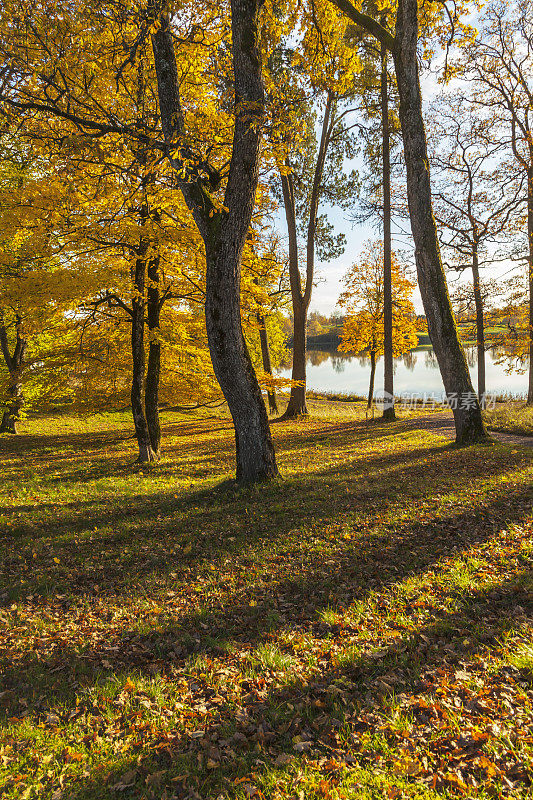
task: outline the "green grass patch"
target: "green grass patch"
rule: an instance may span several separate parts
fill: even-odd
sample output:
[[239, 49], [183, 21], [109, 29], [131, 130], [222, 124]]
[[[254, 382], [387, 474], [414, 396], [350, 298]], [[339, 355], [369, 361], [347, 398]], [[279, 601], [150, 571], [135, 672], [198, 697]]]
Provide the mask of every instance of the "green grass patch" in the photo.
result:
[[82, 420], [60, 416], [26, 419], [21, 436], [0, 436], [0, 795], [7, 800], [231, 800], [239, 798], [357, 800], [531, 797], [533, 706], [532, 657], [532, 452], [524, 447], [499, 445], [456, 450], [435, 430], [416, 429], [417, 412], [390, 425], [365, 418], [363, 405], [312, 400], [311, 418], [272, 425], [283, 480], [253, 490], [233, 487], [234, 433], [224, 410], [196, 415], [163, 414], [164, 460], [159, 464], [138, 468], [128, 415], [103, 415]]
[[533, 436], [533, 406], [527, 406], [522, 402], [510, 402], [503, 404], [499, 404], [493, 409], [484, 412], [484, 416], [488, 427], [492, 430], [528, 436]]

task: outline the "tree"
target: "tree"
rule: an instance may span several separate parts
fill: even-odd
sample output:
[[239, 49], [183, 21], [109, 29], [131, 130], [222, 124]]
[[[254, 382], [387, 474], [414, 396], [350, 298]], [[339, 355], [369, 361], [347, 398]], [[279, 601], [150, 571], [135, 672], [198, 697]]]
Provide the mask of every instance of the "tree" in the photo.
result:
[[501, 144], [506, 144], [518, 170], [525, 179], [524, 204], [526, 208], [526, 260], [528, 267], [529, 317], [529, 360], [528, 405], [533, 405], [533, 3], [529, 0], [518, 0], [510, 4], [496, 1], [490, 5], [484, 15], [482, 32], [467, 50], [462, 65], [465, 77], [473, 82], [472, 102], [479, 111], [484, 112], [488, 123]]
[[[2, 256], [0, 267], [0, 276], [2, 287], [0, 302], [0, 347], [8, 374], [5, 399], [7, 406], [0, 425], [0, 432], [16, 433], [23, 401], [21, 389], [21, 377], [25, 362], [27, 339], [24, 329], [21, 309], [17, 299], [10, 303], [9, 292], [6, 292], [6, 282], [19, 280], [24, 267], [20, 246], [24, 236], [20, 237], [20, 223], [12, 223], [12, 227], [5, 219], [6, 205], [3, 201], [2, 208], [1, 246]], [[4, 156], [2, 162], [0, 176], [0, 189], [3, 200], [15, 194], [24, 181], [25, 165], [17, 157], [16, 151]], [[4, 152], [7, 150], [4, 137]]]
[[[491, 316], [491, 321], [497, 328], [492, 338], [497, 363], [507, 362], [507, 372], [517, 371], [523, 373], [529, 369], [530, 328], [529, 317], [529, 275], [528, 270], [526, 273], [505, 281], [503, 287], [499, 287], [500, 301]], [[503, 293], [503, 302], [501, 297]]]
[[273, 478], [278, 474], [266, 409], [243, 335], [240, 314], [240, 273], [242, 252], [251, 220], [257, 186], [261, 128], [264, 116], [265, 98], [262, 77], [262, 58], [259, 47], [259, 17], [260, 3], [256, 0], [231, 0], [231, 22], [234, 86], [235, 116], [230, 166], [222, 205], [212, 193], [222, 179], [219, 173], [202, 174], [196, 164], [189, 165], [191, 154], [187, 142], [184, 116], [181, 104], [180, 87], [170, 16], [165, 7], [151, 6], [152, 42], [157, 79], [161, 123], [178, 184], [204, 241], [206, 256], [206, 318], [208, 339], [214, 370], [228, 404], [235, 428], [237, 471], [237, 481], [248, 482]]
[[[388, 54], [385, 44], [381, 42], [380, 61], [380, 90], [382, 141], [383, 211], [383, 312], [384, 338], [383, 346], [384, 354], [384, 402], [383, 417], [387, 420], [395, 420], [394, 399], [394, 388], [393, 365], [394, 350], [392, 264], [391, 213], [391, 176], [390, 153], [390, 135], [387, 58]], [[386, 27], [386, 16], [380, 21]]]
[[485, 302], [480, 277], [480, 268], [491, 262], [490, 246], [495, 246], [509, 229], [511, 215], [518, 207], [520, 187], [498, 158], [502, 143], [492, 138], [488, 121], [474, 116], [471, 108], [457, 92], [442, 97], [433, 107], [432, 149], [431, 160], [436, 174], [435, 215], [439, 225], [441, 242], [450, 259], [450, 266], [460, 272], [467, 268], [471, 269], [476, 324], [475, 333], [477, 352], [478, 397], [481, 405], [485, 407], [486, 382], [485, 375]]
[[21, 391], [21, 376], [25, 361], [27, 342], [20, 315], [15, 314], [11, 325], [14, 332], [13, 336], [14, 340], [13, 346], [10, 350], [9, 335], [9, 324], [6, 320], [5, 311], [0, 311], [0, 344], [2, 352], [9, 375], [8, 400], [8, 408], [4, 411], [0, 428], [0, 432], [16, 433], [21, 409], [23, 405], [23, 399]]
[[[378, 219], [382, 225], [384, 256], [384, 394], [383, 420], [395, 420], [392, 330], [392, 290], [391, 286], [392, 210], [391, 185], [392, 177], [391, 155], [398, 138], [399, 129], [390, 96], [396, 99], [394, 76], [389, 75], [387, 46], [378, 42], [359, 27], [352, 31], [348, 30], [346, 35], [358, 48], [364, 60], [364, 66], [357, 84], [357, 91], [367, 123], [358, 128], [365, 141], [364, 151], [367, 170], [361, 182], [360, 207], [352, 219], [359, 222]], [[383, 7], [380, 22], [382, 26], [387, 27], [387, 9]]]
[[[259, 146], [265, 105], [259, 35], [260, 2], [256, 0], [234, 0], [221, 10], [209, 4], [184, 4], [172, 15], [166, 4], [153, 2], [142, 8], [119, 4], [73, 4], [65, 16], [53, 1], [45, 1], [38, 7], [22, 2], [22, 8], [2, 10], [0, 46], [4, 69], [0, 100], [16, 116], [24, 115], [24, 129], [36, 131], [32, 141], [39, 142], [39, 126], [56, 139], [81, 135], [114, 142], [120, 153], [123, 147], [149, 149], [166, 156], [174, 171], [174, 186], [179, 188], [204, 242], [207, 269], [205, 303], [207, 335], [214, 370], [232, 414], [235, 427], [238, 481], [264, 480], [278, 475], [265, 405], [244, 340], [240, 316], [240, 281], [242, 252], [253, 209], [258, 179]], [[151, 41], [154, 60], [146, 65], [148, 131], [140, 125], [131, 102], [137, 91], [136, 75], [140, 52]], [[226, 94], [220, 77], [233, 66], [232, 97]], [[136, 329], [140, 333], [140, 306], [134, 297]], [[157, 86], [160, 128], [157, 124], [153, 86]], [[174, 45], [174, 33], [181, 40], [177, 57]], [[225, 46], [231, 27], [231, 50]]]
[[[287, 419], [307, 415], [306, 389], [307, 316], [312, 297], [316, 255], [325, 261], [338, 256], [344, 251], [344, 235], [335, 236], [331, 225], [319, 209], [322, 203], [344, 207], [353, 200], [354, 188], [357, 184], [357, 172], [347, 176], [344, 171], [344, 157], [352, 154], [352, 141], [346, 121], [353, 79], [359, 68], [359, 56], [339, 38], [338, 22], [327, 7], [316, 9], [312, 0], [309, 6], [305, 6], [303, 17], [304, 35], [299, 50], [285, 49], [271, 65], [272, 77], [278, 87], [273, 113], [277, 120], [270, 138], [278, 167], [288, 234], [289, 275], [293, 312], [293, 342], [292, 385], [289, 401], [283, 417]], [[315, 135], [315, 109], [322, 115], [317, 142]], [[300, 232], [304, 240], [302, 248], [306, 256], [301, 260], [299, 241]], [[320, 30], [316, 23], [316, 13], [321, 17]]]
[[279, 237], [267, 228], [265, 232], [259, 229], [257, 218], [249, 235], [243, 258], [243, 286], [241, 292], [241, 304], [247, 344], [255, 367], [259, 372], [259, 381], [266, 389], [269, 410], [271, 414], [279, 414], [275, 387], [281, 382], [274, 376], [273, 369], [280, 366], [286, 355], [286, 336], [283, 330], [283, 318], [281, 312], [286, 304], [289, 291], [287, 285], [287, 258], [280, 245]]
[[[415, 243], [415, 253], [419, 286], [428, 322], [430, 336], [437, 357], [447, 396], [472, 397], [473, 389], [464, 352], [460, 342], [448, 292], [433, 213], [426, 136], [422, 108], [418, 61], [418, 46], [419, 32], [417, 0], [399, 0], [396, 15], [394, 35], [375, 18], [359, 10], [348, 0], [329, 0], [347, 17], [377, 38], [392, 54], [400, 100], [399, 111], [407, 176], [407, 190], [411, 227]], [[487, 438], [479, 403], [459, 403], [453, 409], [456, 431], [456, 442], [461, 445], [472, 444]], [[452, 19], [457, 22], [456, 15], [451, 11]]]
[[[371, 365], [370, 382], [367, 403], [367, 408], [371, 408], [373, 402], [375, 373], [377, 360], [384, 352], [385, 344], [384, 314], [385, 310], [385, 283], [384, 246], [382, 242], [368, 242], [359, 260], [350, 268], [344, 278], [345, 288], [338, 301], [339, 306], [347, 309], [339, 349], [344, 352], [369, 352]], [[412, 300], [414, 285], [407, 275], [407, 268], [391, 251], [392, 337], [392, 349], [394, 357], [398, 357], [416, 346], [418, 339], [416, 332], [416, 316]]]
[[20, 138], [5, 131], [1, 141], [2, 156], [0, 162], [0, 349], [7, 372], [2, 377], [2, 404], [6, 406], [0, 426], [0, 432], [15, 433], [25, 401], [23, 385], [28, 365], [28, 344], [39, 330], [45, 330], [74, 289], [73, 285], [65, 283], [65, 271], [53, 257], [50, 232], [43, 228], [41, 216], [48, 218], [55, 196], [42, 197], [41, 208], [34, 208], [33, 197], [39, 186], [38, 176], [44, 165], [26, 151]]

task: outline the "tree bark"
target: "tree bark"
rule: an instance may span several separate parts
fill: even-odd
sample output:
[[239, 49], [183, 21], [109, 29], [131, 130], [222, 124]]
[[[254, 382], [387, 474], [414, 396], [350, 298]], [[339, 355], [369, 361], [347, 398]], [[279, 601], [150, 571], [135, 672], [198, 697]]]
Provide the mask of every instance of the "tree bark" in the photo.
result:
[[407, 190], [411, 227], [415, 245], [415, 254], [419, 286], [428, 323], [429, 333], [437, 359], [447, 396], [453, 409], [457, 444], [465, 445], [483, 441], [488, 438], [483, 422], [480, 405], [474, 393], [463, 348], [460, 342], [450, 301], [442, 263], [435, 221], [433, 216], [427, 147], [418, 70], [418, 0], [399, 0], [397, 9], [395, 35], [391, 35], [377, 20], [359, 10], [348, 0], [330, 0], [333, 4], [355, 22], [371, 33], [392, 52], [400, 100], [399, 112], [407, 174]]
[[237, 259], [233, 249], [236, 238], [231, 230], [225, 229], [225, 237], [215, 236], [216, 245], [207, 250], [206, 319], [211, 354], [214, 370], [228, 404], [235, 428], [236, 452], [236, 477], [238, 482], [253, 482], [274, 477], [277, 473], [274, 451], [269, 428], [267, 411], [245, 342], [241, 325], [239, 293], [233, 290], [238, 279], [235, 268], [240, 262], [240, 253]]
[[384, 265], [383, 290], [384, 314], [384, 398], [383, 419], [389, 421], [396, 420], [394, 400], [393, 324], [391, 229], [391, 179], [390, 156], [390, 141], [388, 99], [387, 47], [381, 43], [381, 109], [382, 125], [383, 221], [383, 243]]
[[[205, 244], [206, 256], [206, 325], [210, 352], [214, 371], [228, 405], [235, 427], [236, 453], [236, 477], [239, 482], [255, 482], [274, 478], [278, 473], [265, 404], [243, 336], [240, 312], [240, 289], [242, 252], [251, 220], [257, 186], [261, 127], [264, 116], [265, 103], [258, 29], [259, 1], [255, 0], [231, 0], [231, 15], [235, 100], [235, 120], [232, 151], [223, 209], [214, 202], [209, 192], [212, 170], [208, 176], [195, 174], [194, 166], [185, 168], [183, 161], [169, 153], [184, 198], [193, 215]], [[168, 15], [160, 9], [158, 30], [152, 36], [161, 120], [165, 139], [184, 142], [184, 122], [179, 93], [179, 77]]]
[[374, 388], [375, 379], [376, 363], [376, 354], [374, 350], [370, 350], [370, 355], [371, 367], [369, 389], [367, 401], [367, 409], [371, 409], [373, 404]]
[[438, 362], [446, 393], [453, 409], [456, 432], [456, 443], [462, 445], [472, 444], [487, 439], [480, 406], [475, 396], [464, 352], [460, 342], [450, 301], [442, 263], [435, 221], [433, 216], [428, 158], [418, 71], [417, 46], [418, 37], [417, 0], [399, 0], [397, 15], [394, 54], [394, 61], [400, 100], [400, 116], [407, 174], [407, 189], [411, 226], [415, 244], [415, 253], [419, 286], [428, 322], [429, 333]]
[[148, 357], [145, 386], [145, 410], [151, 448], [156, 460], [160, 460], [161, 452], [161, 433], [159, 413], [159, 389], [161, 362], [161, 348], [159, 337], [161, 299], [159, 283], [160, 278], [159, 271], [159, 257], [151, 258], [148, 264], [147, 315], [149, 336]]
[[[257, 314], [257, 319], [259, 327], [259, 332], [263, 369], [268, 376], [273, 377], [268, 338], [266, 327], [265, 317], [261, 314]], [[267, 397], [269, 405], [269, 411], [273, 414], [279, 414], [275, 389], [273, 387], [267, 390]]]
[[156, 458], [150, 443], [150, 439], [143, 401], [143, 395], [145, 372], [144, 329], [145, 324], [144, 315], [145, 304], [144, 299], [147, 243], [141, 242], [138, 252], [138, 256], [132, 269], [133, 275], [134, 296], [132, 302], [131, 331], [132, 373], [131, 401], [133, 418], [139, 453], [137, 461], [141, 463], [154, 461]]
[[307, 309], [301, 298], [294, 298], [293, 303], [293, 351], [291, 380], [298, 383], [292, 386], [288, 405], [282, 417], [288, 419], [309, 415], [306, 399], [306, 368], [307, 346]]
[[0, 424], [0, 433], [10, 433], [14, 434], [18, 433], [18, 423], [20, 419], [20, 412], [23, 406], [23, 399], [20, 384], [15, 376], [11, 376], [11, 383], [8, 392], [12, 399], [7, 410], [3, 412], [2, 420]]
[[484, 313], [479, 274], [478, 251], [478, 244], [474, 241], [472, 255], [472, 268], [474, 300], [476, 316], [476, 334], [477, 356], [478, 382], [478, 398], [482, 409], [485, 408], [486, 400], [485, 338], [484, 325]]
[[16, 434], [21, 411], [24, 401], [20, 382], [25, 360], [27, 341], [24, 336], [21, 317], [17, 316], [15, 320], [16, 338], [13, 353], [10, 354], [7, 331], [4, 324], [3, 314], [0, 314], [0, 345], [10, 377], [8, 392], [10, 398], [8, 410], [4, 411], [0, 427], [0, 432]]
[[533, 406], [533, 165], [528, 169], [527, 178], [527, 226], [528, 248], [528, 282], [529, 304], [529, 379], [527, 397], [527, 406]]

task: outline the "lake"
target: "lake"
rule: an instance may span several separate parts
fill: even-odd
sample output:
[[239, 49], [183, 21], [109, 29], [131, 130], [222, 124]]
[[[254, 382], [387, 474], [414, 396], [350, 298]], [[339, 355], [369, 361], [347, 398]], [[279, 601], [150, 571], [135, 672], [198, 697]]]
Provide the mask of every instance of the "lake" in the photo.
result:
[[[331, 351], [309, 350], [307, 357], [307, 388], [316, 391], [357, 394], [363, 396], [367, 395], [370, 373], [370, 359], [364, 355], [348, 355]], [[395, 359], [394, 370], [394, 387], [396, 396], [416, 394], [421, 395], [425, 394], [441, 398], [443, 391], [442, 383], [435, 355], [431, 347], [424, 347], [410, 351], [400, 358]], [[514, 371], [508, 374], [506, 370], [507, 364], [498, 364], [496, 352], [489, 350], [486, 354], [486, 384], [488, 393], [520, 395], [527, 395], [527, 374]], [[475, 347], [467, 347], [465, 350], [474, 387], [477, 388], [477, 353]], [[383, 362], [380, 358], [376, 371], [375, 392], [378, 396], [383, 390]], [[290, 377], [290, 366], [278, 373], [284, 377]]]

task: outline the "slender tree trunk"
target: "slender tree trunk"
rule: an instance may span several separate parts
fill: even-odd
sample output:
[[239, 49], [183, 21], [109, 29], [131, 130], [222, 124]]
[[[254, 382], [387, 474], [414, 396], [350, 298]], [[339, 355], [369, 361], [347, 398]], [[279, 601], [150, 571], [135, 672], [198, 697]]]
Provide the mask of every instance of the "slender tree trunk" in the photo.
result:
[[297, 237], [296, 212], [292, 174], [281, 175], [281, 180], [285, 214], [288, 232], [289, 258], [289, 276], [293, 314], [293, 346], [292, 370], [291, 379], [299, 384], [291, 386], [289, 401], [282, 418], [289, 419], [309, 415], [306, 399], [307, 309], [301, 283]]
[[376, 354], [374, 350], [370, 350], [370, 355], [371, 367], [369, 389], [367, 401], [367, 409], [372, 408], [373, 403], [374, 389], [376, 366]]
[[[259, 327], [259, 332], [263, 369], [268, 376], [273, 377], [268, 338], [266, 327], [265, 317], [261, 314], [257, 314], [257, 319]], [[267, 395], [270, 413], [275, 414], [279, 414], [278, 410], [276, 394], [274, 387], [267, 389]]]
[[472, 268], [474, 299], [476, 315], [476, 334], [477, 356], [478, 382], [478, 396], [481, 408], [485, 408], [486, 400], [485, 338], [484, 325], [484, 313], [479, 274], [478, 251], [477, 241], [473, 245], [472, 260]]
[[8, 410], [4, 411], [0, 427], [0, 432], [17, 434], [17, 427], [24, 401], [20, 380], [24, 366], [27, 342], [24, 336], [21, 317], [17, 316], [15, 321], [16, 339], [13, 353], [10, 353], [7, 331], [4, 324], [3, 313], [0, 313], [0, 345], [10, 377], [8, 392], [10, 398]]
[[161, 433], [159, 413], [159, 391], [161, 356], [161, 347], [159, 339], [160, 313], [159, 256], [150, 260], [148, 266], [147, 312], [149, 336], [148, 362], [146, 371], [145, 392], [145, 405], [147, 426], [149, 433], [150, 443], [155, 459], [159, 460], [161, 453]]
[[487, 436], [482, 419], [481, 409], [474, 392], [464, 352], [460, 342], [450, 301], [442, 263], [435, 221], [433, 217], [428, 157], [418, 70], [417, 48], [418, 36], [417, 0], [399, 0], [397, 15], [394, 56], [395, 67], [400, 100], [400, 116], [407, 174], [407, 190], [411, 225], [414, 241], [419, 286], [428, 322], [429, 333], [438, 362], [446, 393], [453, 409], [457, 444], [466, 445], [485, 440]]
[[155, 455], [150, 444], [150, 437], [143, 404], [143, 396], [145, 372], [144, 329], [145, 324], [144, 317], [144, 296], [147, 246], [145, 242], [141, 242], [138, 255], [133, 268], [133, 280], [135, 295], [132, 301], [131, 346], [133, 367], [132, 372], [131, 403], [134, 423], [139, 452], [138, 459], [139, 463], [155, 461]]
[[[232, 45], [235, 97], [235, 120], [231, 159], [222, 210], [212, 199], [207, 178], [195, 175], [194, 163], [185, 167], [183, 161], [169, 153], [181, 190], [204, 241], [206, 253], [206, 325], [210, 352], [214, 370], [229, 408], [235, 427], [237, 481], [250, 482], [272, 479], [278, 473], [266, 408], [244, 339], [240, 314], [240, 288], [242, 252], [251, 220], [258, 180], [260, 140], [265, 104], [259, 36], [259, 18], [260, 2], [256, 0], [231, 0]], [[168, 14], [162, 5], [153, 9], [159, 27], [152, 37], [161, 121], [166, 141], [176, 140], [184, 142], [186, 133], [179, 92], [180, 81]]]
[[307, 346], [307, 309], [301, 299], [293, 298], [293, 335], [292, 380], [299, 383], [292, 386], [288, 405], [282, 417], [288, 419], [309, 415], [306, 400], [306, 368]]
[[530, 167], [527, 176], [527, 225], [528, 247], [528, 278], [529, 300], [529, 381], [527, 396], [527, 406], [533, 406], [533, 167]]
[[393, 324], [391, 230], [391, 184], [389, 119], [388, 104], [388, 83], [387, 60], [388, 51], [384, 44], [381, 44], [381, 106], [382, 128], [382, 159], [383, 181], [383, 243], [384, 265], [383, 291], [384, 313], [384, 398], [383, 419], [391, 421], [396, 419], [394, 401]]
[[334, 101], [332, 93], [328, 92], [321, 129], [321, 135], [311, 191], [306, 247], [306, 270], [305, 289], [302, 290], [297, 244], [296, 225], [296, 208], [292, 175], [281, 176], [282, 187], [289, 238], [289, 274], [293, 311], [293, 356], [292, 379], [299, 384], [292, 386], [288, 405], [283, 415], [284, 419], [306, 416], [309, 412], [306, 403], [306, 375], [307, 315], [312, 294], [314, 272], [316, 224], [317, 220], [321, 186], [326, 156], [332, 129], [332, 112]]

